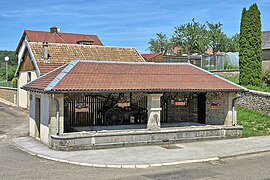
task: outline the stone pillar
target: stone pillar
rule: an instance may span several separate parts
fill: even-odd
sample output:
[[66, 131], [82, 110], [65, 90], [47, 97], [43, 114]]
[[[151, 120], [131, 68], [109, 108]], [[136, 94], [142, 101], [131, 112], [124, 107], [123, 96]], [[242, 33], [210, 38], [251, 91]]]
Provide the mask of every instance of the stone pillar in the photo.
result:
[[[229, 93], [224, 93], [224, 100], [225, 98], [224, 106], [224, 110], [226, 115], [226, 119], [225, 120], [224, 125], [231, 126], [232, 126], [232, 102], [235, 97], [237, 97], [237, 94], [233, 92]], [[236, 109], [234, 115], [235, 125], [236, 123]]]
[[[50, 130], [50, 134], [54, 135], [58, 134], [57, 133], [56, 129], [57, 131], [56, 125], [57, 127], [56, 118], [56, 103], [53, 97], [51, 97], [50, 102], [50, 126], [49, 124]], [[58, 94], [54, 97], [58, 100], [59, 104], [59, 125], [58, 123], [59, 130], [59, 134], [62, 134], [64, 131], [64, 98], [63, 94]]]
[[148, 116], [148, 120], [147, 129], [150, 130], [159, 130], [160, 128], [160, 112], [162, 109], [160, 103], [160, 97], [164, 94], [148, 94], [147, 97], [147, 104]]

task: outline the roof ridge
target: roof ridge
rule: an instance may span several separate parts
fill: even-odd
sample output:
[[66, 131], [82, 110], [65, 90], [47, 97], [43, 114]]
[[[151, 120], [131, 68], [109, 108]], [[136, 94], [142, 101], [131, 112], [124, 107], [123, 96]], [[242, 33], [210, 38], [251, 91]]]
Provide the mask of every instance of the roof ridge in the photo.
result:
[[[97, 36], [96, 34], [90, 34], [80, 33], [76, 33], [62, 32], [56, 32], [62, 34], [67, 34], [80, 35], [84, 35]], [[40, 32], [45, 33], [43, 32], [47, 33], [51, 33], [51, 32], [43, 30], [33, 30], [27, 29], [23, 31], [31, 31]]]
[[153, 64], [156, 65], [190, 65], [192, 64], [187, 62], [177, 63], [159, 63], [144, 61], [133, 62], [125, 61], [114, 61], [107, 59], [109, 60], [87, 60], [75, 59], [79, 61], [79, 62], [90, 63], [88, 62], [97, 63], [104, 63], [113, 64], [111, 63], [120, 64], [138, 64], [153, 65]]
[[[134, 47], [125, 47], [109, 46], [94, 45], [90, 45], [76, 44], [72, 44], [56, 43], [48, 43], [50, 46], [50, 44], [54, 45], [58, 45], [71, 46], [75, 46], [90, 47], [105, 48], [111, 48], [126, 49], [135, 49], [136, 51], [138, 50]], [[32, 44], [38, 44], [42, 45], [43, 42], [36, 42], [32, 41], [27, 43]], [[138, 54], [140, 54], [139, 52]]]

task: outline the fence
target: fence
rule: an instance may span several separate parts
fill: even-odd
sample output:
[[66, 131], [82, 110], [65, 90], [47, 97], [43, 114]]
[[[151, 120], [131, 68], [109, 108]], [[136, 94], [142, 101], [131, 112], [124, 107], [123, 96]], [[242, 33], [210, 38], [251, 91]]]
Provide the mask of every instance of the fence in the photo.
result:
[[16, 88], [16, 83], [15, 83], [11, 81], [0, 81], [0, 87], [7, 87]]

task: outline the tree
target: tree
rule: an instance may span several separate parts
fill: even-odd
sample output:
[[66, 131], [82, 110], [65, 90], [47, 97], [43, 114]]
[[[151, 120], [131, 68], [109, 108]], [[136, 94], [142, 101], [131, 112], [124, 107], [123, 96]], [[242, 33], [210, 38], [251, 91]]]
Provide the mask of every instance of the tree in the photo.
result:
[[181, 48], [180, 53], [192, 54], [193, 53], [204, 53], [207, 47], [208, 43], [207, 32], [205, 24], [201, 24], [198, 22], [196, 22], [194, 18], [193, 18], [191, 23], [189, 23], [175, 27], [175, 31], [173, 37], [173, 41], [175, 46], [177, 46]]
[[257, 86], [261, 85], [262, 62], [261, 31], [261, 21], [260, 12], [256, 4], [252, 4], [248, 10], [245, 8], [243, 9], [242, 14], [240, 28], [240, 37], [239, 44], [240, 42], [239, 51], [239, 71], [240, 69], [239, 83], [242, 85], [252, 85]]
[[14, 74], [16, 70], [17, 62], [18, 62], [17, 57], [14, 51], [0, 50], [0, 81], [3, 80], [5, 80], [6, 76], [6, 65], [4, 60], [5, 56], [8, 56], [9, 57], [9, 61], [8, 63], [9, 67], [8, 71], [9, 76], [9, 80], [11, 80], [14, 76]]
[[[9, 64], [8, 69], [8, 79], [9, 81], [13, 79], [11, 78], [14, 78], [14, 76], [17, 66], [10, 66]], [[0, 68], [0, 81], [5, 80], [6, 80], [6, 66], [4, 62], [3, 62], [1, 67]]]
[[240, 35], [237, 33], [230, 38], [228, 38], [226, 48], [226, 52], [239, 52], [239, 41]]
[[227, 44], [229, 40], [229, 39], [223, 31], [222, 33], [222, 28], [221, 30], [222, 24], [220, 22], [215, 24], [216, 23], [211, 23], [207, 22], [208, 30], [209, 48], [210, 46], [213, 50], [213, 53], [216, 54], [218, 52], [225, 52], [227, 49]]
[[171, 42], [166, 35], [166, 34], [161, 33], [157, 33], [156, 36], [158, 36], [154, 39], [149, 39], [151, 40], [147, 43], [150, 45], [148, 48], [149, 49], [151, 53], [163, 53], [161, 54], [166, 55], [169, 49], [170, 50], [172, 48], [172, 44]]
[[15, 51], [1, 50], [0, 51], [0, 63], [3, 62], [4, 62], [4, 57], [7, 56], [8, 56], [10, 60], [9, 59], [9, 64], [12, 65], [17, 65], [18, 60], [17, 59], [17, 55], [16, 57]]

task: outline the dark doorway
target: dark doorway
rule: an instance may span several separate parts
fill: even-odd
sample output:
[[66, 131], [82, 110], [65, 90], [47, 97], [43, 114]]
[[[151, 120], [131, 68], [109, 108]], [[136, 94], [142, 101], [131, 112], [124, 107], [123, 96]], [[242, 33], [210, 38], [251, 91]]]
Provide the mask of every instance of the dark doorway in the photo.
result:
[[198, 123], [204, 124], [206, 123], [205, 119], [206, 115], [206, 93], [202, 93], [198, 94]]
[[40, 98], [36, 98], [35, 101], [35, 119], [37, 127], [38, 133], [38, 137], [40, 137]]

